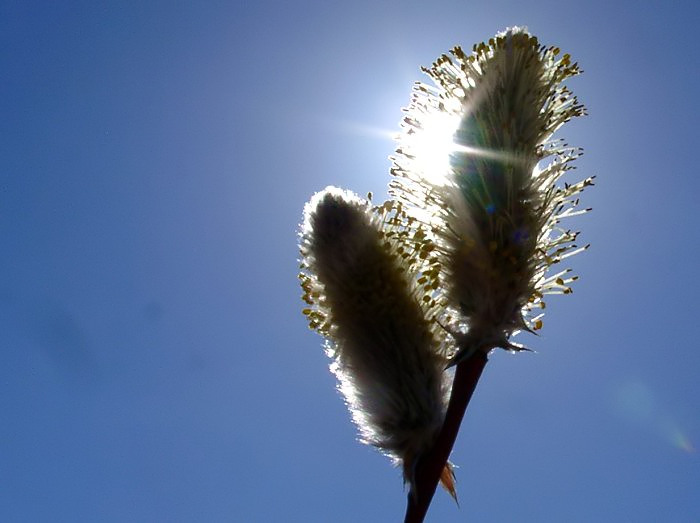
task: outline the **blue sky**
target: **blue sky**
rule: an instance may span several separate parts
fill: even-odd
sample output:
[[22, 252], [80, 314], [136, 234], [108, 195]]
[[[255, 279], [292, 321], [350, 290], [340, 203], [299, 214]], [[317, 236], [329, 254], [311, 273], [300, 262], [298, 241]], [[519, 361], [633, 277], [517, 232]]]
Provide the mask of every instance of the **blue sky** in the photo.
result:
[[598, 185], [583, 196], [594, 212], [575, 221], [591, 250], [571, 260], [581, 279], [571, 297], [550, 300], [541, 337], [523, 340], [538, 354], [493, 354], [472, 401], [454, 451], [461, 508], [438, 491], [427, 521], [697, 521], [700, 517], [697, 487], [700, 482], [700, 355], [696, 339], [699, 176], [692, 158], [698, 143], [697, 7], [691, 2], [350, 2], [20, 2], [0, 5], [0, 132], [0, 497], [1, 521], [399, 521], [405, 506], [400, 474], [382, 455], [355, 442], [355, 432], [328, 369], [320, 338], [305, 326], [298, 287], [296, 234], [304, 202], [316, 191], [332, 184], [384, 198], [393, 144], [383, 133], [395, 130], [420, 69], [455, 44], [472, 45], [511, 25], [525, 25], [544, 42], [570, 52], [586, 72], [569, 83], [591, 114], [564, 127], [559, 135], [586, 150], [576, 174], [598, 174]]

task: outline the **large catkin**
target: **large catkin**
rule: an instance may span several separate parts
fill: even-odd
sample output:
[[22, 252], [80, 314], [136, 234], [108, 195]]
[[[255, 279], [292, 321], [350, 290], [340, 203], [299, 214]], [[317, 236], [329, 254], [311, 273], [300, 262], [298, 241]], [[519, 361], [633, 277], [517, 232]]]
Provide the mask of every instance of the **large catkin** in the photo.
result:
[[[579, 213], [577, 194], [592, 182], [591, 177], [575, 184], [557, 184], [581, 152], [550, 137], [565, 122], [584, 113], [584, 108], [561, 82], [581, 71], [559, 48], [541, 46], [524, 28], [511, 28], [485, 43], [476, 45], [470, 55], [457, 47], [425, 70], [436, 85], [418, 84], [402, 125], [403, 129], [394, 161], [391, 194], [421, 211], [434, 234], [445, 270], [445, 292], [458, 316], [456, 327], [450, 327], [461, 348], [452, 363], [456, 363], [475, 350], [489, 350], [495, 347], [517, 350], [524, 348], [509, 339], [520, 330], [537, 330], [542, 326], [541, 315], [544, 294], [572, 292], [568, 284], [576, 278], [564, 278], [567, 270], [549, 274], [550, 267], [582, 249], [574, 243], [578, 233], [561, 227], [560, 221]], [[427, 165], [418, 155], [434, 137], [450, 135], [441, 149], [448, 160]]]

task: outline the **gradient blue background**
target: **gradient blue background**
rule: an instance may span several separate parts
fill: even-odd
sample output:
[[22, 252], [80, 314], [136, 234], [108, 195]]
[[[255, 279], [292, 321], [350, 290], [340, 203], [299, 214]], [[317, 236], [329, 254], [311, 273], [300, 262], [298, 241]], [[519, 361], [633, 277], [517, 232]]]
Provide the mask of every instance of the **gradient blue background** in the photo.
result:
[[296, 234], [304, 202], [329, 183], [384, 198], [393, 145], [385, 133], [395, 131], [419, 70], [457, 42], [469, 47], [512, 24], [527, 25], [544, 43], [558, 45], [580, 62], [586, 74], [569, 83], [591, 114], [566, 126], [559, 135], [586, 150], [576, 175], [598, 174], [598, 185], [583, 196], [594, 212], [571, 223], [593, 247], [570, 263], [582, 277], [571, 297], [550, 299], [541, 338], [518, 338], [540, 352], [522, 355], [494, 354], [477, 389], [455, 448], [461, 509], [438, 491], [428, 521], [448, 521], [700, 521], [700, 349], [698, 345], [698, 142], [698, 9], [694, 2], [553, 1], [425, 2], [2, 2], [0, 13], [0, 521], [233, 521], [384, 522], [401, 520], [405, 504], [400, 475], [381, 454], [355, 442], [355, 432], [330, 375], [319, 337], [305, 326], [298, 289]]

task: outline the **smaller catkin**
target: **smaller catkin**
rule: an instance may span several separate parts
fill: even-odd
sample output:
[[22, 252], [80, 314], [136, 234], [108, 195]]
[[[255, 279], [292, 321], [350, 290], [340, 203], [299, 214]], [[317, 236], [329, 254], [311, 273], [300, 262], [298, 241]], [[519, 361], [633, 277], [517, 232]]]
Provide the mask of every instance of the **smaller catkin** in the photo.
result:
[[411, 484], [413, 467], [417, 459], [433, 442], [442, 425], [449, 386], [449, 377], [444, 370], [447, 362], [447, 335], [434, 320], [440, 305], [436, 292], [439, 270], [431, 253], [432, 248], [422, 231], [406, 224], [411, 222], [399, 204], [391, 202], [377, 208], [348, 192], [333, 188], [328, 188], [314, 196], [306, 206], [300, 245], [302, 260], [300, 276], [308, 308], [304, 309], [311, 327], [327, 338], [327, 352], [332, 360], [331, 370], [339, 380], [339, 387], [358, 427], [363, 441], [378, 448], [403, 466], [405, 480]]

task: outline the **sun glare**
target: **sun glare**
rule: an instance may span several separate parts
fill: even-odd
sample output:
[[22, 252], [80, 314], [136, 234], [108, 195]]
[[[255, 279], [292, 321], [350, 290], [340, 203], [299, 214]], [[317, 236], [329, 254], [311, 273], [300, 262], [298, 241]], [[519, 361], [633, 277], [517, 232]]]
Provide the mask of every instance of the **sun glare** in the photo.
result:
[[502, 161], [514, 161], [514, 156], [501, 151], [494, 151], [461, 144], [455, 142], [455, 135], [461, 123], [461, 116], [453, 112], [437, 112], [422, 116], [419, 127], [412, 135], [402, 137], [402, 143], [411, 148], [404, 151], [413, 157], [414, 170], [430, 183], [437, 185], [446, 185], [450, 183], [449, 175], [452, 171], [451, 159], [455, 153], [459, 153]]
[[442, 185], [448, 183], [447, 176], [451, 170], [450, 159], [451, 154], [464, 148], [453, 141], [460, 122], [460, 115], [438, 112], [426, 116], [421, 122], [421, 129], [413, 134], [407, 142], [410, 147], [410, 153], [414, 158], [416, 168], [420, 171], [423, 177], [432, 183]]

